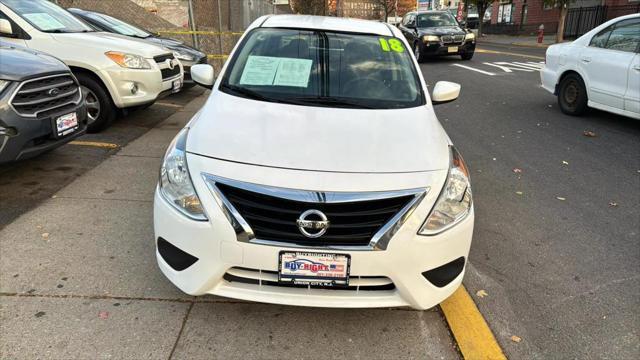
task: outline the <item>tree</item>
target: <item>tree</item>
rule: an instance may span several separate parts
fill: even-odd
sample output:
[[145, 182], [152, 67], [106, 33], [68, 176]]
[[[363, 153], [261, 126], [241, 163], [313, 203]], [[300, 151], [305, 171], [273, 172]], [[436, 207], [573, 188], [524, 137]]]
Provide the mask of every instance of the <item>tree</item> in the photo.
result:
[[311, 15], [327, 15], [327, 0], [290, 0], [290, 6], [293, 12], [295, 13]]
[[383, 21], [387, 21], [389, 14], [396, 10], [396, 0], [373, 0], [373, 3], [377, 5], [382, 11], [384, 15]]
[[476, 7], [479, 19], [477, 20], [479, 21], [478, 26], [478, 37], [482, 36], [483, 30], [484, 18], [486, 11], [488, 8], [493, 2], [493, 0], [471, 0], [470, 2], [474, 4]]
[[555, 7], [559, 7], [559, 15], [558, 26], [556, 36], [556, 42], [559, 43], [563, 41], [563, 37], [566, 17], [568, 12], [569, 5], [576, 0], [544, 0], [546, 5], [554, 6]]

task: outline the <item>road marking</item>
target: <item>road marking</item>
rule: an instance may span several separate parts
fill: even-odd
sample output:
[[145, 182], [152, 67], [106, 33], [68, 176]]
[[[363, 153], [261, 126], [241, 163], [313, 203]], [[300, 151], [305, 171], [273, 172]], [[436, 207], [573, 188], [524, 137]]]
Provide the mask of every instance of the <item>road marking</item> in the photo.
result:
[[155, 102], [154, 105], [158, 105], [163, 106], [177, 108], [182, 108], [183, 106], [184, 105], [172, 104], [174, 103], [160, 102]]
[[459, 64], [454, 64], [451, 66], [455, 66], [478, 72], [483, 74], [491, 76], [495, 76], [496, 74], [478, 69], [471, 67]]
[[541, 63], [529, 62], [526, 63], [522, 62], [513, 62], [514, 65], [522, 66], [525, 67], [532, 68], [537, 71], [539, 71], [544, 67], [544, 63], [540, 62]]
[[545, 60], [545, 58], [543, 57], [532, 55], [523, 54], [517, 53], [507, 52], [477, 48], [475, 52], [481, 53], [494, 54], [499, 54], [515, 56]]
[[[496, 67], [508, 73], [512, 73], [512, 70], [510, 68], [499, 65], [486, 62], [483, 64]], [[522, 69], [518, 69], [516, 70], [520, 70]]]
[[507, 62], [496, 62], [492, 63], [484, 63], [484, 64], [500, 68], [506, 72], [513, 72], [508, 70], [514, 70], [526, 72], [533, 72], [534, 70], [530, 68], [523, 68], [522, 66], [518, 66], [515, 64]]
[[101, 142], [85, 141], [81, 141], [75, 140], [77, 141], [72, 141], [68, 143], [72, 145], [85, 146], [96, 147], [103, 148], [114, 149], [119, 147], [119, 145], [111, 143]]
[[459, 289], [449, 298], [440, 304], [446, 319], [462, 354], [465, 359], [482, 359], [503, 360], [507, 359], [482, 315], [479, 311], [465, 287], [462, 284]]

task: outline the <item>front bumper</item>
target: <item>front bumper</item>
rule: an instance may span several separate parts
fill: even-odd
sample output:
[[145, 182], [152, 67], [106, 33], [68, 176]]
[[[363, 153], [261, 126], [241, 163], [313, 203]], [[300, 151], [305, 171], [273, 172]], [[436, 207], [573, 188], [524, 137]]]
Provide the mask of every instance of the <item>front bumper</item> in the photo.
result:
[[[432, 42], [424, 43], [421, 47], [421, 54], [426, 57], [442, 56], [449, 55], [461, 55], [474, 52], [476, 46], [475, 42], [469, 41], [460, 44], [444, 44], [437, 42]], [[451, 53], [450, 48], [456, 48], [456, 50]]]
[[[63, 108], [44, 116], [40, 116], [36, 118], [29, 118], [23, 117], [15, 113], [12, 108], [8, 106], [7, 102], [1, 100], [0, 111], [0, 164], [12, 161], [27, 159], [60, 146], [86, 133], [87, 115], [83, 100], [77, 105], [71, 105]], [[79, 126], [76, 131], [63, 137], [57, 138], [54, 134], [53, 120], [60, 116], [68, 114], [74, 112], [76, 112], [78, 118]]]
[[[160, 68], [154, 63], [152, 69], [140, 70], [142, 69], [126, 69], [115, 64], [100, 70], [100, 76], [106, 84], [115, 105], [119, 108], [126, 108], [151, 103], [165, 95], [174, 92], [172, 88], [173, 81], [178, 80], [183, 81], [183, 70], [177, 75], [170, 78], [163, 79]], [[134, 86], [138, 89], [135, 93], [131, 92]]]
[[[420, 236], [416, 233], [433, 206], [446, 177], [446, 170], [426, 176], [432, 188], [401, 228], [391, 239], [386, 250], [334, 250], [323, 248], [307, 248], [265, 245], [238, 241], [235, 231], [200, 175], [204, 163], [210, 165], [218, 161], [190, 155], [188, 160], [194, 184], [210, 220], [205, 222], [190, 220], [176, 210], [156, 191], [154, 206], [154, 226], [156, 242], [165, 241], [196, 259], [177, 269], [171, 266], [157, 248], [156, 254], [159, 267], [166, 277], [184, 292], [193, 295], [211, 294], [246, 300], [289, 305], [327, 307], [385, 307], [408, 306], [418, 309], [428, 309], [438, 304], [452, 294], [461, 284], [464, 272], [463, 268], [444, 284], [435, 285], [422, 275], [426, 271], [437, 268], [461, 258], [467, 259], [471, 243], [474, 221], [473, 211], [457, 226], [436, 236]], [[294, 251], [310, 251], [351, 254], [351, 279], [359, 282], [372, 277], [390, 279], [394, 288], [374, 291], [354, 289], [346, 290], [282, 287], [263, 283], [250, 284], [228, 280], [230, 273], [238, 270], [259, 273], [266, 279], [278, 270], [278, 257], [281, 250]], [[276, 179], [275, 172], [280, 173], [280, 179], [286, 178], [282, 187], [289, 187], [291, 179], [312, 179], [314, 174], [301, 174], [293, 170], [261, 169], [252, 166], [220, 162], [213, 167], [222, 176], [230, 177], [243, 172], [247, 176], [264, 176], [263, 179]], [[352, 183], [362, 187], [368, 187], [366, 182], [382, 175], [368, 174], [358, 178], [352, 178]], [[354, 174], [341, 174], [334, 177], [334, 184], [344, 184], [343, 180]], [[318, 188], [310, 183], [308, 188]], [[212, 167], [207, 166], [207, 171], [211, 171]]]

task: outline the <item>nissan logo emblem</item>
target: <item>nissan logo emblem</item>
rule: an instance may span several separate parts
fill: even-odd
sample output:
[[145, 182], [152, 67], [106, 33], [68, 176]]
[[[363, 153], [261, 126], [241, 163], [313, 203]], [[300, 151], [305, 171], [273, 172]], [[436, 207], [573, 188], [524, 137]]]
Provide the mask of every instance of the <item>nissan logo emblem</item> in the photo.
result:
[[173, 70], [175, 66], [174, 61], [172, 59], [168, 59], [166, 60], [165, 61], [165, 62], [167, 65], [169, 69]]
[[60, 89], [58, 88], [51, 88], [47, 93], [48, 95], [52, 97], [56, 96], [60, 93]]
[[[305, 236], [309, 238], [317, 238], [321, 236], [326, 233], [329, 228], [330, 222], [327, 218], [325, 214], [319, 210], [312, 209], [310, 210], [304, 211], [296, 221], [299, 231]], [[309, 220], [310, 217], [315, 217], [320, 219], [318, 220]]]

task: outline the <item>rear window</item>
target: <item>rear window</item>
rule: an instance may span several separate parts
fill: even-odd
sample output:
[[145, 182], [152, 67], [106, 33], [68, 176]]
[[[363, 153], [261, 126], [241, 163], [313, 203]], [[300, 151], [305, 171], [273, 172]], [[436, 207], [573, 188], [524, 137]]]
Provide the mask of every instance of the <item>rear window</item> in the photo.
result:
[[386, 109], [414, 107], [425, 103], [416, 70], [409, 52], [400, 39], [390, 37], [345, 33], [288, 29], [260, 28], [249, 33], [232, 59], [221, 83], [220, 90], [229, 94], [267, 101], [316, 106]]

